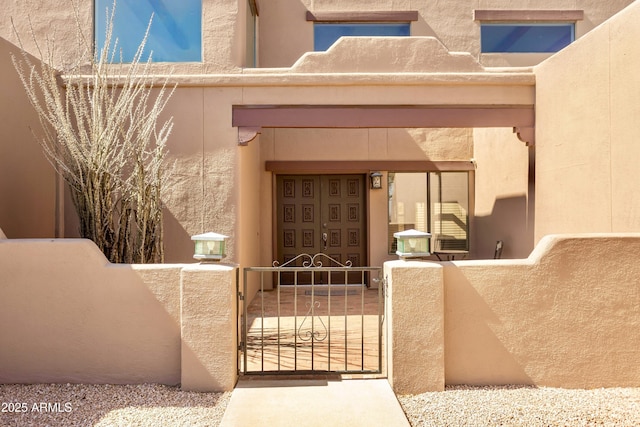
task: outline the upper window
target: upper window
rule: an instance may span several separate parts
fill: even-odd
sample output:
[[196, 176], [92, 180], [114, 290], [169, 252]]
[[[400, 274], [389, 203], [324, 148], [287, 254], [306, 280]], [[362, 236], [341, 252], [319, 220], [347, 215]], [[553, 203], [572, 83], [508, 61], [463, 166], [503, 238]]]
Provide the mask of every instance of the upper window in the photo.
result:
[[554, 53], [564, 48], [575, 40], [575, 23], [584, 19], [584, 12], [580, 10], [474, 10], [474, 20], [480, 21], [481, 31], [481, 52], [486, 53]]
[[410, 23], [315, 23], [314, 28], [314, 51], [325, 51], [338, 40], [342, 36], [410, 36]]
[[410, 36], [410, 23], [419, 19], [418, 11], [378, 11], [356, 12], [338, 12], [326, 11], [312, 12], [308, 11], [306, 19], [314, 22], [314, 51], [325, 51], [342, 36]]
[[481, 52], [486, 53], [551, 53], [559, 51], [575, 40], [574, 24], [532, 24], [482, 23], [481, 28]]
[[[136, 0], [118, 0], [113, 25], [112, 45], [117, 38], [117, 49], [115, 60], [120, 61], [120, 54], [123, 62], [131, 62], [143, 38], [151, 17], [153, 18], [142, 60], [146, 61], [150, 53], [154, 62], [192, 62], [201, 61], [202, 55], [201, 21], [202, 11], [202, 0], [187, 0], [173, 1], [151, 0], [146, 1]], [[104, 46], [106, 35], [106, 28], [113, 4], [113, 0], [95, 0], [95, 39], [97, 50]]]

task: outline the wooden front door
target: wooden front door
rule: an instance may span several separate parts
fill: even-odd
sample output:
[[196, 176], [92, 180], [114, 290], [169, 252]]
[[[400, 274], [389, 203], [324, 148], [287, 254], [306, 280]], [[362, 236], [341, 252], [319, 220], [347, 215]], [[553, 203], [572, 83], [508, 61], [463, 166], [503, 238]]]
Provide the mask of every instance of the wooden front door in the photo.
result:
[[[278, 175], [276, 181], [277, 201], [277, 259], [281, 265], [301, 254], [313, 255], [321, 252], [342, 264], [346, 264], [349, 260], [353, 266], [366, 266], [366, 240], [365, 175]], [[320, 277], [315, 283], [326, 282], [327, 277]], [[311, 281], [308, 276], [303, 281]]]

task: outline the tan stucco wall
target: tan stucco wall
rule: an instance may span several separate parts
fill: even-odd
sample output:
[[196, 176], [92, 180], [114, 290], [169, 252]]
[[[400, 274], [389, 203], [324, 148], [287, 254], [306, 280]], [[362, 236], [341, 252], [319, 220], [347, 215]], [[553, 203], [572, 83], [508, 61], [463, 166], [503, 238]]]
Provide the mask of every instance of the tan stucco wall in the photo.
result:
[[180, 382], [182, 390], [205, 392], [229, 391], [233, 389], [237, 381], [237, 359], [238, 353], [236, 297], [236, 266], [220, 264], [199, 264], [185, 267], [182, 271], [181, 284], [181, 369]]
[[[640, 279], [640, 265], [629, 262], [629, 255], [640, 251], [640, 234], [623, 235], [575, 235], [549, 236], [542, 240], [528, 259], [512, 260], [459, 261], [438, 263], [397, 261], [385, 263], [385, 274], [391, 283], [389, 291], [391, 315], [390, 362], [394, 385], [401, 384], [403, 393], [418, 393], [443, 387], [436, 374], [441, 368], [437, 362], [444, 351], [444, 376], [446, 384], [494, 385], [517, 384], [571, 388], [622, 387], [640, 385], [640, 354], [637, 350], [640, 343], [640, 293], [637, 284]], [[444, 312], [440, 312], [437, 307], [439, 266], [443, 270]], [[444, 334], [439, 333], [437, 327], [444, 323]], [[405, 364], [412, 363], [410, 370]]]
[[180, 266], [169, 265], [146, 267], [123, 265], [110, 265], [94, 244], [87, 240], [9, 240], [0, 240], [0, 323], [2, 342], [0, 349], [0, 383], [40, 383], [53, 382], [122, 383], [153, 382], [176, 385], [180, 382]]
[[[249, 144], [260, 145], [260, 155], [244, 153], [254, 147], [237, 147], [237, 129], [231, 126], [231, 106], [235, 104], [387, 104], [406, 105], [481, 104], [530, 105], [536, 102], [532, 79], [528, 73], [485, 73], [477, 62], [478, 24], [473, 22], [472, 9], [501, 9], [505, 4], [492, 1], [448, 2], [447, 7], [387, 1], [363, 2], [281, 0], [260, 4], [260, 59], [264, 67], [296, 65], [289, 69], [239, 69], [243, 56], [246, 2], [203, 0], [204, 27], [216, 29], [204, 32], [204, 64], [176, 64], [174, 79], [180, 86], [167, 107], [167, 115], [174, 115], [175, 126], [169, 142], [169, 163], [175, 165], [166, 197], [166, 261], [171, 262], [191, 262], [191, 235], [212, 230], [229, 235], [228, 260], [248, 265], [268, 265], [272, 259], [272, 175], [263, 169], [264, 160], [465, 160], [475, 158], [478, 165], [475, 201], [479, 214], [492, 221], [472, 229], [472, 255], [490, 258], [496, 239], [508, 240], [503, 257], [524, 257], [531, 248], [531, 194], [526, 177], [526, 148], [508, 130], [430, 129], [262, 129], [262, 135]], [[344, 39], [328, 53], [310, 53], [312, 24], [303, 19], [305, 11], [349, 10], [419, 10], [419, 20], [413, 24], [414, 39]], [[73, 16], [44, 8], [33, 0], [9, 3], [7, 15], [33, 18], [37, 36], [43, 39], [51, 22], [57, 22], [57, 40], [72, 43]], [[24, 195], [45, 191], [41, 183], [50, 179], [45, 162], [32, 173], [38, 188], [10, 194], [12, 206], [23, 202], [28, 208], [10, 210], [14, 220], [31, 221], [23, 212], [38, 212], [38, 225], [53, 217], [50, 191], [32, 207]], [[595, 1], [578, 5], [571, 1], [522, 4], [518, 8], [585, 9], [585, 20], [579, 24], [579, 35], [623, 5], [627, 0], [602, 5]], [[370, 198], [370, 251], [370, 262], [386, 259], [385, 228], [384, 202]], [[75, 214], [67, 198], [65, 207], [64, 235], [76, 236]], [[91, 1], [80, 1], [80, 15], [91, 23]], [[0, 217], [8, 237], [27, 237], [52, 234], [13, 234], [11, 224]], [[537, 109], [542, 118], [559, 116], [553, 105]], [[495, 214], [506, 203], [516, 202], [516, 214]], [[0, 23], [0, 34], [15, 42], [8, 23]], [[28, 33], [25, 19], [18, 19], [18, 31]], [[23, 114], [20, 119], [37, 127], [34, 118]], [[548, 97], [557, 92], [555, 84], [549, 83]], [[12, 168], [24, 168], [25, 162], [12, 162]], [[546, 202], [542, 222], [549, 222]], [[503, 179], [499, 183], [491, 172], [496, 171]], [[161, 64], [153, 69], [159, 72], [168, 70]], [[20, 134], [21, 143], [32, 137]], [[398, 52], [408, 52], [405, 62]], [[259, 250], [252, 242], [259, 238]], [[256, 187], [261, 189], [256, 203]], [[294, 38], [287, 32], [298, 31]], [[555, 70], [547, 75], [557, 77]]]
[[532, 147], [528, 147], [508, 128], [490, 128], [488, 129], [474, 129], [473, 134], [473, 157], [477, 166], [475, 170], [475, 206], [471, 227], [472, 243], [469, 254], [472, 259], [485, 259], [493, 257], [497, 240], [503, 241], [502, 258], [526, 258], [534, 248], [533, 234], [534, 204], [533, 176], [529, 172], [530, 157], [535, 155]]
[[[196, 74], [218, 72], [239, 72], [245, 61], [246, 15], [247, 2], [234, 0], [202, 0], [202, 47], [203, 61], [199, 63], [173, 63], [155, 64], [153, 68], [159, 72], [172, 70], [178, 73]], [[77, 43], [76, 33], [77, 25], [70, 3], [64, 6], [54, 1], [49, 3], [38, 0], [15, 1], [11, 0], [2, 5], [4, 18], [0, 24], [0, 36], [17, 45], [19, 41], [12, 28], [11, 17], [15, 25], [16, 29], [27, 51], [37, 55], [37, 49], [31, 38], [31, 27], [39, 43], [43, 43], [47, 35], [51, 35], [51, 29], [55, 27], [55, 43], [53, 53], [57, 62], [67, 64], [72, 63]], [[77, 5], [80, 24], [84, 34], [89, 40], [93, 40], [93, 0], [74, 0]], [[29, 20], [33, 23], [30, 27]]]
[[436, 263], [409, 261], [392, 261], [384, 263], [384, 275], [387, 283], [385, 310], [387, 330], [387, 378], [397, 394], [409, 394], [428, 391], [444, 391], [445, 383], [445, 339], [444, 335], [445, 309], [443, 271], [442, 266]]
[[11, 54], [19, 55], [19, 51], [7, 41], [0, 38], [0, 79], [3, 83], [0, 104], [0, 222], [7, 236], [14, 238], [55, 237], [56, 229], [56, 213], [55, 198], [57, 185], [54, 170], [46, 159], [37, 140], [40, 136], [38, 119], [29, 102], [11, 60]]
[[[336, 0], [271, 0], [258, 3], [259, 12], [258, 53], [260, 67], [289, 67], [304, 54], [313, 50], [313, 23], [306, 21], [305, 14], [307, 10], [314, 12], [329, 11], [397, 11], [418, 10], [419, 19], [411, 24], [411, 35], [435, 37], [452, 52], [467, 52], [486, 66], [528, 66], [536, 64], [550, 55], [530, 54], [518, 54], [480, 55], [480, 23], [473, 20], [473, 10], [478, 9], [585, 10], [585, 18], [576, 24], [576, 37], [580, 37], [633, 1], [619, 0], [603, 2], [596, 0], [543, 0], [522, 2], [515, 4], [494, 0], [460, 0], [441, 3], [386, 0], [351, 0], [347, 2]], [[203, 37], [202, 41], [203, 63], [183, 63], [173, 67], [178, 73], [237, 73], [240, 67], [245, 66], [246, 16], [247, 2], [234, 0], [203, 0]], [[75, 19], [69, 8], [60, 6], [55, 2], [50, 3], [57, 7], [47, 7], [42, 0], [8, 1], [3, 8], [3, 15], [13, 19], [28, 51], [35, 53], [35, 48], [28, 35], [30, 31], [26, 17], [31, 17], [34, 30], [40, 40], [52, 28], [56, 28], [56, 55], [63, 56], [69, 55], [69, 46], [75, 46]], [[85, 34], [91, 37], [93, 17], [93, 0], [77, 0], [80, 18]], [[17, 43], [9, 18], [0, 23], [0, 36]], [[159, 70], [170, 68], [165, 64], [154, 66]]]
[[485, 66], [492, 67], [532, 66], [551, 56], [547, 54], [480, 54], [480, 23], [473, 19], [474, 9], [521, 10], [570, 10], [585, 9], [585, 18], [576, 24], [576, 38], [580, 37], [621, 9], [633, 0], [620, 0], [609, 2], [594, 0], [576, 2], [575, 0], [542, 0], [513, 3], [495, 0], [464, 0], [441, 2], [426, 2], [383, 0], [351, 0], [347, 2], [338, 0], [275, 0], [260, 3], [260, 55], [262, 67], [289, 67], [306, 52], [313, 51], [313, 23], [303, 19], [307, 10], [314, 12], [331, 11], [351, 12], [356, 11], [395, 11], [418, 10], [419, 20], [411, 23], [411, 35], [437, 37], [451, 52], [468, 52]]
[[638, 96], [640, 92], [640, 82], [637, 77], [640, 70], [640, 58], [637, 54], [640, 48], [640, 29], [637, 24], [640, 19], [640, 4], [636, 2], [625, 10], [566, 49], [535, 68], [537, 84], [536, 149], [536, 241], [546, 234], [562, 232], [620, 232], [640, 230], [640, 218], [637, 214], [640, 204], [636, 182], [633, 177], [637, 169], [636, 160], [640, 152], [637, 142], [637, 119], [640, 115]]
[[82, 239], [2, 239], [0, 243], [0, 352], [0, 383], [158, 383], [172, 385], [180, 384], [184, 390], [220, 391], [233, 389], [237, 378], [236, 266], [223, 264], [190, 264], [136, 265], [110, 264], [93, 243]]

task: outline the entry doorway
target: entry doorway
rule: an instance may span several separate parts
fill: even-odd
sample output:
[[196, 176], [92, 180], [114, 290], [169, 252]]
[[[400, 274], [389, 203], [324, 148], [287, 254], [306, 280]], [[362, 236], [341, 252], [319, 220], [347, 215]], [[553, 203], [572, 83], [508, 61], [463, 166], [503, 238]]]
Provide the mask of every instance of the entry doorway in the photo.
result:
[[[277, 261], [282, 265], [302, 254], [312, 255], [322, 253], [336, 261], [327, 267], [346, 265], [358, 267], [367, 265], [366, 206], [366, 176], [358, 174], [345, 174], [341, 175], [276, 175], [276, 209]], [[361, 283], [360, 274], [350, 275], [346, 278], [328, 278], [325, 273], [313, 278], [314, 284], [338, 283], [341, 279], [342, 283]], [[292, 284], [295, 279], [298, 284], [311, 283], [312, 279], [310, 274], [295, 277], [283, 273], [280, 284]], [[290, 266], [302, 266], [301, 262]]]

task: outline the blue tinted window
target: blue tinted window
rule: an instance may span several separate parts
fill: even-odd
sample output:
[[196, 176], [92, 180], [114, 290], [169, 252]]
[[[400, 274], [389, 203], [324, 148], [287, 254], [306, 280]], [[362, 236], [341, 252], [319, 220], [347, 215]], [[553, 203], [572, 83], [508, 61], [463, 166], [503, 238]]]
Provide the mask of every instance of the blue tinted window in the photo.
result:
[[481, 27], [481, 46], [482, 52], [542, 53], [549, 52], [557, 52], [571, 43], [574, 39], [574, 24], [483, 24]]
[[314, 51], [325, 51], [341, 36], [410, 36], [410, 27], [409, 23], [316, 23], [314, 26]]
[[[130, 63], [143, 37], [150, 19], [153, 13], [153, 19], [143, 57], [144, 62], [151, 51], [153, 62], [184, 62], [201, 61], [201, 18], [202, 0], [117, 0], [112, 43], [118, 38], [118, 48], [122, 50], [123, 61]], [[95, 0], [95, 32], [96, 45], [99, 50], [104, 45], [107, 20], [106, 9], [112, 10], [113, 0]], [[117, 54], [115, 59], [119, 61]]]

